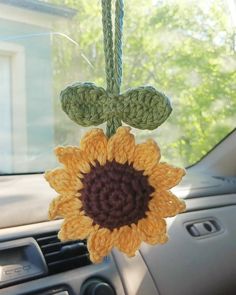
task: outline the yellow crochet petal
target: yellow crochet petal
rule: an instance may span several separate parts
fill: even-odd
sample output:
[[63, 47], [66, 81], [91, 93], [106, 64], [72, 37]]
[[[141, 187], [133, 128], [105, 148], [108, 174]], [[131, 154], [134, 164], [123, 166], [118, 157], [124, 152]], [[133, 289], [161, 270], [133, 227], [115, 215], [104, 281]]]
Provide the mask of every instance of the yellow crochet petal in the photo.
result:
[[90, 254], [90, 260], [95, 263], [97, 263], [101, 262], [106, 255], [110, 252], [113, 246], [115, 237], [116, 237], [116, 231], [109, 231], [111, 230], [104, 228], [102, 228], [90, 234], [87, 245], [88, 245], [88, 249]]
[[158, 146], [154, 140], [150, 139], [145, 142], [146, 143], [139, 144], [135, 146], [134, 157], [133, 167], [137, 170], [145, 170], [144, 174], [146, 175], [150, 173], [151, 169], [159, 162], [161, 156], [159, 147]]
[[169, 191], [159, 191], [161, 192], [156, 192], [153, 196], [148, 205], [151, 212], [155, 213], [158, 217], [162, 218], [163, 217], [170, 217], [174, 216], [179, 213], [184, 211], [186, 207], [184, 201], [178, 198], [172, 193]]
[[140, 246], [141, 242], [141, 239], [139, 233], [138, 233], [136, 225], [132, 224], [131, 226], [124, 226], [119, 229], [117, 234], [117, 238], [114, 245], [116, 247], [121, 251], [125, 253], [130, 257], [134, 256], [136, 251], [137, 251]]
[[89, 161], [87, 157], [85, 152], [78, 148], [77, 147], [69, 146], [65, 147], [59, 146], [57, 147], [56, 147], [54, 151], [59, 161], [60, 162], [65, 165], [68, 169], [73, 171], [73, 173], [78, 173], [79, 171], [83, 173], [87, 173], [90, 172], [91, 168], [89, 164]]
[[81, 141], [80, 145], [82, 150], [85, 151], [90, 162], [94, 163], [94, 160], [96, 160], [102, 165], [106, 164], [107, 154], [107, 138], [104, 133], [102, 129], [96, 128], [94, 128], [85, 135]]
[[149, 214], [148, 214], [146, 218], [144, 218], [139, 221], [137, 226], [142, 238], [142, 240], [146, 242], [150, 241], [154, 242], [157, 238], [159, 235], [159, 237], [166, 234], [166, 222], [164, 219], [156, 218], [153, 216]]
[[135, 145], [135, 140], [133, 134], [130, 134], [131, 127], [119, 127], [116, 132], [116, 134], [111, 137], [108, 142], [107, 151], [108, 155], [107, 156], [109, 161], [115, 160], [117, 162], [121, 164], [123, 164], [128, 161], [130, 164], [133, 160], [133, 157]]
[[145, 238], [145, 242], [151, 245], [160, 244], [165, 244], [168, 240], [168, 236], [165, 234], [163, 234], [161, 235], [152, 236], [148, 236]]
[[59, 195], [59, 196], [52, 200], [52, 201], [49, 208], [49, 219], [53, 219], [57, 217], [61, 217], [68, 216], [72, 213], [72, 214], [78, 212], [82, 205], [81, 201], [73, 196], [61, 195]]
[[154, 187], [157, 190], [167, 190], [172, 188], [177, 185], [185, 174], [185, 170], [183, 169], [174, 167], [166, 163], [160, 163], [156, 165], [155, 165], [149, 175], [149, 181], [150, 185]]
[[66, 217], [63, 223], [58, 235], [59, 239], [63, 241], [70, 240], [84, 239], [88, 237], [89, 234], [93, 231], [94, 231], [94, 227], [92, 226], [93, 220], [88, 217], [78, 213], [76, 214], [70, 214], [72, 215]]
[[80, 180], [72, 171], [69, 171], [62, 168], [58, 168], [51, 171], [46, 172], [44, 176], [45, 178], [49, 183], [52, 188], [56, 190], [59, 194], [63, 194], [67, 195], [76, 194], [79, 190], [83, 188], [82, 182]]
[[77, 155], [76, 157], [77, 152], [79, 149], [78, 147], [70, 146], [62, 147], [64, 146], [57, 146], [54, 150], [55, 155], [56, 155], [60, 163], [65, 164], [63, 165], [69, 166], [75, 162], [76, 160], [77, 162]]

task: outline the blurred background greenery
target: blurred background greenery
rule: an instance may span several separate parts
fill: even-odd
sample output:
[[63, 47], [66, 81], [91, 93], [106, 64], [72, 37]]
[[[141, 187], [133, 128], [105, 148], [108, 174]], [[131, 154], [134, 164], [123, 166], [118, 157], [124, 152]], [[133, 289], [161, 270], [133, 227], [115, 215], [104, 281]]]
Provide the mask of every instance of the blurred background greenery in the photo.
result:
[[[227, 1], [219, 0], [185, 0], [139, 0], [126, 0], [125, 5], [123, 62], [123, 80], [122, 89], [144, 85], [151, 85], [167, 94], [172, 99], [173, 111], [168, 121], [154, 131], [135, 131], [139, 141], [152, 137], [157, 141], [162, 150], [163, 160], [170, 160], [173, 164], [187, 166], [197, 161], [228, 133], [235, 127], [236, 111], [236, 36], [235, 25]], [[91, 81], [100, 86], [105, 86], [105, 81], [100, 1], [74, 0], [52, 0], [48, 2], [76, 8], [77, 12], [76, 16], [67, 23], [54, 27], [55, 31], [59, 31], [64, 33], [76, 42], [72, 42], [64, 37], [53, 38], [55, 93], [55, 114], [57, 122], [55, 132], [56, 144], [71, 144], [78, 143], [81, 136], [87, 129], [79, 127], [68, 119], [61, 110], [58, 95], [61, 89], [69, 83], [76, 81]]]

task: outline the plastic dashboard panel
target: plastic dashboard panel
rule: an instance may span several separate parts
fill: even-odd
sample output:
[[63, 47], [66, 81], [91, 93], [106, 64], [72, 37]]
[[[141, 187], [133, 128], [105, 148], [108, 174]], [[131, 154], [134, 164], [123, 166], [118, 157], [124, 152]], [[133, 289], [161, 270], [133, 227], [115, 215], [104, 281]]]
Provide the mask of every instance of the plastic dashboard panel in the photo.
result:
[[[0, 289], [0, 295], [37, 295], [47, 291], [57, 289], [64, 285], [64, 289], [68, 289], [71, 295], [79, 295], [79, 291], [82, 284], [85, 280], [91, 277], [100, 277], [105, 279], [112, 284], [116, 291], [117, 295], [122, 295], [126, 294], [131, 295], [159, 295], [152, 277], [149, 272], [148, 269], [139, 252], [137, 254], [134, 258], [129, 259], [119, 252], [114, 250], [107, 260], [103, 263], [98, 265], [92, 265], [50, 276], [15, 285], [7, 288]], [[0, 230], [0, 242], [22, 238], [28, 236], [33, 236], [41, 232], [44, 233], [53, 231], [58, 229], [62, 221], [53, 221], [51, 222], [47, 222], [4, 229]]]
[[[182, 214], [169, 222], [169, 233], [170, 239], [169, 243], [159, 247], [151, 247], [144, 244], [141, 249], [141, 254], [149, 269], [161, 295], [223, 295], [236, 295], [236, 279], [235, 281], [236, 272], [236, 206], [230, 206], [226, 207], [205, 210]], [[186, 224], [190, 222], [196, 222], [199, 220], [204, 220], [214, 218], [220, 225], [221, 229], [218, 233], [210, 234], [206, 236], [198, 237], [192, 237], [186, 229]]]
[[[111, 255], [102, 263], [97, 265], [91, 265], [68, 271], [54, 275], [44, 277], [27, 282], [18, 284], [7, 288], [0, 289], [0, 295], [22, 295], [43, 294], [48, 290], [55, 290], [63, 286], [63, 289], [67, 289], [70, 295], [79, 295], [80, 288], [83, 282], [87, 279], [91, 277], [97, 277], [102, 278], [111, 283], [116, 290], [117, 294], [124, 295], [124, 290], [115, 264], [113, 259]], [[35, 234], [48, 232], [59, 229], [60, 221], [56, 221], [54, 222], [48, 222], [37, 224], [23, 226], [7, 229], [0, 230], [0, 242], [8, 240], [19, 239], [28, 236], [34, 236]]]

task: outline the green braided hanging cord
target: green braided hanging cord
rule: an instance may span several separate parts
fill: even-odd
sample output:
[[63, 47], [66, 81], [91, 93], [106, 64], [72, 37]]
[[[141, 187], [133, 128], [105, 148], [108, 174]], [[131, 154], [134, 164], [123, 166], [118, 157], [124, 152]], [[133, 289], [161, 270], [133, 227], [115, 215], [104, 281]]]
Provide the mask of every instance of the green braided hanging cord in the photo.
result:
[[61, 92], [61, 101], [63, 109], [70, 119], [82, 126], [96, 126], [101, 124], [107, 122], [107, 129], [106, 133], [108, 137], [113, 135], [118, 127], [122, 125], [122, 121], [131, 126], [140, 129], [147, 129], [151, 130], [155, 129], [163, 123], [168, 117], [172, 110], [168, 97], [151, 86], [144, 86], [132, 89], [120, 94], [120, 90], [122, 79], [122, 51], [123, 11], [123, 0], [116, 0], [115, 5], [115, 22], [114, 45], [113, 42], [112, 13], [112, 0], [102, 0], [102, 18], [104, 42], [105, 67], [107, 88], [98, 87], [94, 84], [90, 82], [81, 83], [77, 82], [69, 86]]
[[102, 21], [103, 27], [104, 45], [105, 65], [106, 76], [107, 90], [108, 94], [113, 92], [114, 74], [114, 66], [113, 45], [113, 39], [112, 34], [113, 36], [112, 27], [111, 4], [111, 0], [102, 0]]
[[[111, 0], [102, 0], [102, 21], [103, 25], [104, 45], [105, 64], [106, 72], [107, 91], [111, 97], [120, 95], [120, 90], [122, 75], [122, 40], [123, 18], [123, 0], [116, 0], [115, 11], [115, 30], [114, 47], [113, 44], [113, 36], [111, 10]], [[112, 136], [116, 131], [117, 128], [122, 125], [121, 119], [113, 114], [107, 121], [107, 128], [106, 133], [108, 137]]]
[[120, 88], [122, 80], [122, 42], [123, 22], [124, 11], [123, 4], [123, 0], [118, 0], [116, 1], [115, 20], [115, 30], [114, 51], [114, 81], [113, 92], [116, 96], [120, 94]]

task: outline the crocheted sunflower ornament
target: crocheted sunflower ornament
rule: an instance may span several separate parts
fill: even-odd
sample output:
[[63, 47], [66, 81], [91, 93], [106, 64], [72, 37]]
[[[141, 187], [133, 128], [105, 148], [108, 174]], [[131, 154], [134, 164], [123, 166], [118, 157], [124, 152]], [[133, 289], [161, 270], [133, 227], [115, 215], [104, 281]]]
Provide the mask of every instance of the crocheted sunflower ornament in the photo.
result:
[[159, 147], [152, 139], [140, 144], [135, 144], [135, 139], [130, 127], [121, 127], [121, 121], [140, 129], [152, 129], [156, 128], [167, 119], [171, 111], [170, 103], [166, 96], [149, 86], [132, 89], [121, 95], [120, 90], [122, 71], [122, 44], [121, 40], [123, 21], [123, 0], [116, 0], [115, 21], [115, 39], [113, 51], [111, 9], [111, 0], [102, 0], [102, 8], [107, 88], [106, 90], [91, 83], [76, 83], [63, 90], [61, 94], [62, 107], [71, 119], [83, 126], [97, 125], [107, 121], [107, 134], [105, 135], [102, 129], [95, 128], [88, 132], [82, 139], [79, 147], [68, 146], [55, 148], [55, 154], [63, 167], [45, 173], [45, 177], [51, 186], [58, 192], [59, 196], [52, 201], [49, 210], [49, 218], [63, 217], [64, 221], [58, 236], [63, 241], [69, 240], [86, 239], [91, 261], [98, 263], [115, 247], [129, 256], [134, 256], [142, 241], [151, 244], [163, 243], [167, 242], [165, 218], [173, 216], [185, 210], [185, 203], [169, 191], [179, 183], [185, 173], [183, 169], [174, 167], [166, 163], [160, 162], [161, 155]]

